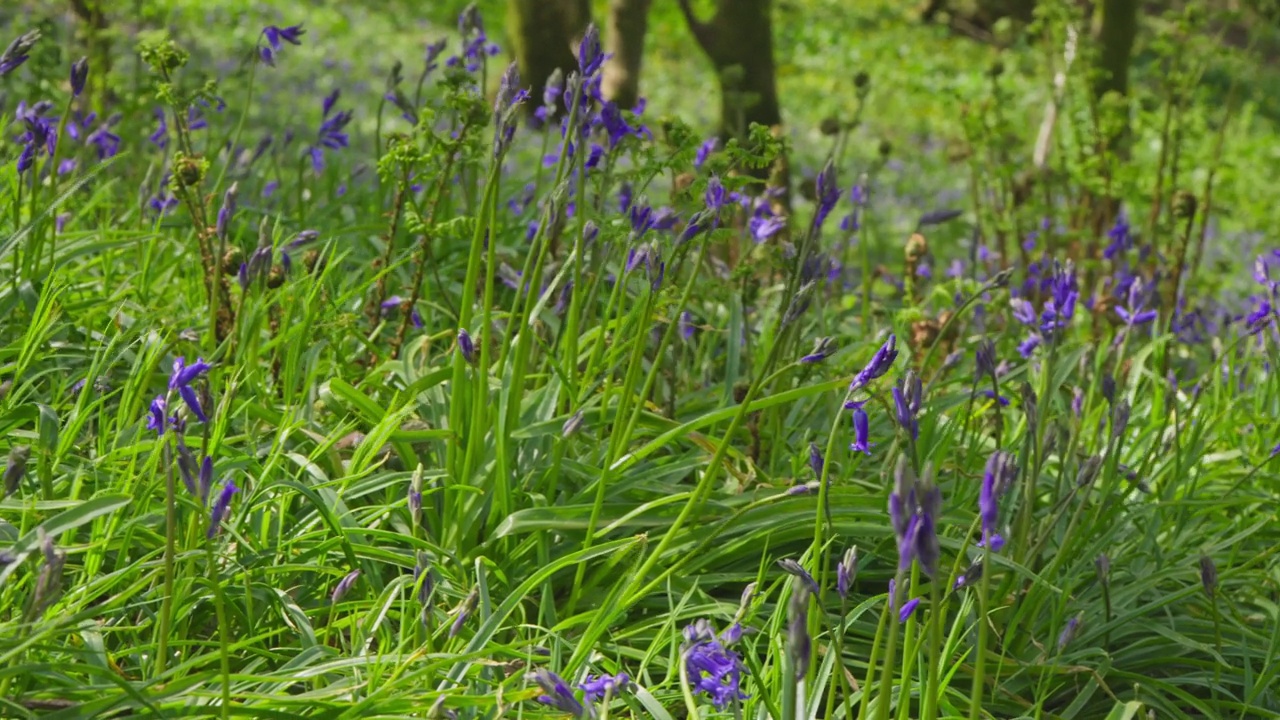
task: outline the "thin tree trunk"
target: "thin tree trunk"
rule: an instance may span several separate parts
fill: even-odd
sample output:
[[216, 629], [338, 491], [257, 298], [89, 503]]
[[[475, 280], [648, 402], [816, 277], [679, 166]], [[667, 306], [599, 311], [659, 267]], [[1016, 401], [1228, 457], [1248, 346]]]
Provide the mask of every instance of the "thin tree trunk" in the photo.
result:
[[[508, 0], [508, 28], [522, 80], [535, 99], [540, 99], [546, 83], [554, 71], [559, 68], [566, 75], [577, 66], [576, 46], [590, 22], [590, 0]], [[540, 105], [540, 100], [526, 104], [531, 109]]]
[[1130, 57], [1136, 36], [1137, 26], [1137, 0], [1101, 0], [1097, 10], [1095, 32], [1100, 48], [1096, 75], [1093, 85], [1094, 94], [1099, 100], [1108, 92], [1113, 91], [1121, 95], [1127, 94]]
[[623, 108], [634, 108], [639, 96], [639, 82], [648, 15], [652, 0], [611, 0], [606, 35], [607, 52], [612, 55], [605, 63], [602, 90], [605, 98], [613, 101]]

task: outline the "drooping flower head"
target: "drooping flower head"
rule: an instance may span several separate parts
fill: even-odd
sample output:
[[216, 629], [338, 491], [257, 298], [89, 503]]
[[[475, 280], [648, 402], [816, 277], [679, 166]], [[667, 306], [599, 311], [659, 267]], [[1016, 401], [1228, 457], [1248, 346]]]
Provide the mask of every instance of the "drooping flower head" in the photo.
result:
[[538, 702], [569, 714], [575, 718], [582, 718], [586, 716], [586, 709], [576, 698], [573, 692], [564, 680], [554, 673], [541, 667], [530, 674], [530, 678], [543, 690], [543, 694], [537, 698]]
[[336, 605], [355, 585], [362, 571], [358, 569], [352, 571], [342, 578], [336, 586], [331, 596], [331, 602]]
[[201, 422], [207, 422], [208, 419], [202, 408], [195, 390], [191, 385], [196, 380], [207, 373], [211, 366], [200, 357], [192, 365], [187, 365], [183, 356], [179, 356], [175, 359], [168, 386], [170, 391], [177, 391], [194, 416]]
[[297, 46], [301, 44], [300, 38], [305, 32], [301, 25], [288, 26], [283, 28], [273, 25], [269, 25], [262, 30], [261, 37], [266, 43], [259, 46], [259, 54], [263, 62], [268, 65], [274, 67], [276, 55], [284, 48], [282, 41]]
[[596, 676], [589, 675], [578, 686], [584, 693], [585, 697], [593, 702], [602, 702], [606, 697], [616, 697], [629, 686], [630, 678], [626, 673], [621, 672], [612, 676], [606, 673]]
[[896, 335], [890, 334], [887, 340], [876, 352], [867, 364], [854, 378], [850, 386], [850, 392], [866, 387], [870, 382], [886, 374], [892, 367], [898, 356], [898, 352], [896, 348]]
[[858, 555], [856, 546], [851, 546], [845, 552], [837, 568], [837, 591], [842, 599], [847, 598], [850, 589], [857, 576], [858, 568]]
[[7, 75], [25, 62], [29, 57], [30, 50], [39, 39], [41, 35], [38, 30], [33, 30], [19, 36], [12, 41], [0, 55], [0, 76]]

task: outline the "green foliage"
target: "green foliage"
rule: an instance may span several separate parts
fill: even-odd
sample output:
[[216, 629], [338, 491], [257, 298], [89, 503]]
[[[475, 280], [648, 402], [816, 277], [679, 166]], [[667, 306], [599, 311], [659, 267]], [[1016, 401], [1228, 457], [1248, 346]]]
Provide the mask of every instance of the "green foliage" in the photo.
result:
[[[0, 109], [50, 98], [61, 130], [57, 152], [18, 174], [24, 124], [0, 134], [0, 448], [6, 488], [0, 511], [0, 716], [557, 717], [529, 671], [551, 669], [570, 683], [624, 671], [631, 680], [592, 707], [597, 717], [925, 717], [1280, 717], [1280, 625], [1274, 417], [1280, 408], [1274, 308], [1260, 313], [1276, 219], [1272, 73], [1250, 52], [1221, 48], [1210, 20], [1181, 12], [1145, 19], [1127, 98], [1089, 99], [1088, 36], [1073, 5], [1043, 2], [1035, 20], [994, 48], [918, 22], [901, 3], [804, 0], [774, 7], [787, 136], [759, 126], [693, 165], [720, 112], [703, 89], [715, 86], [671, 3], [655, 3], [642, 89], [652, 109], [607, 120], [583, 105], [540, 132], [521, 123], [510, 151], [492, 139], [516, 113], [493, 105], [501, 54], [471, 72], [456, 67], [422, 68], [423, 43], [447, 35], [462, 2], [373, 8], [275, 3], [249, 12], [232, 3], [142, 2], [139, 33], [109, 11], [118, 47], [138, 47], [82, 98], [69, 99], [62, 60], [98, 40], [55, 21], [26, 65], [0, 80]], [[910, 486], [919, 516], [930, 475], [942, 491], [935, 578], [920, 561], [903, 566], [887, 500]], [[716, 709], [686, 662], [713, 640], [683, 635], [704, 618], [719, 632], [748, 628], [735, 644], [744, 695]], [[788, 160], [798, 189], [782, 231], [756, 242], [775, 205], [751, 173]], [[1002, 449], [1017, 465], [990, 528], [980, 513], [987, 460]], [[269, 67], [251, 59], [263, 26], [305, 22], [307, 34]], [[809, 230], [823, 186], [809, 179], [830, 157], [839, 198], [819, 234]], [[212, 367], [186, 383], [209, 420], [201, 423], [169, 367], [200, 356]], [[102, 158], [86, 136], [118, 109], [119, 154]], [[900, 355], [864, 386], [849, 387], [893, 332]], [[1031, 161], [1048, 101], [1058, 116], [1043, 167]], [[640, 229], [642, 206], [680, 214], [672, 229]], [[1061, 284], [1075, 281], [1074, 317], [1055, 328]], [[910, 395], [921, 378], [914, 433], [891, 390]], [[836, 592], [842, 554], [857, 546], [848, 596]], [[502, 43], [500, 2], [484, 2], [490, 39]], [[1108, 258], [1124, 208], [1132, 244]], [[156, 397], [179, 423], [146, 427]], [[1124, 154], [1107, 142], [1127, 118], [1132, 135]], [[1125, 322], [1136, 301], [1158, 312], [1150, 323]], [[850, 428], [850, 409], [867, 413], [866, 439]], [[705, 207], [719, 186], [731, 198], [719, 213]], [[998, 371], [974, 360], [989, 339]], [[1177, 276], [1185, 309], [1163, 299]], [[1075, 31], [1080, 59], [1069, 64], [1063, 48]], [[153, 143], [158, 108], [170, 132]]]

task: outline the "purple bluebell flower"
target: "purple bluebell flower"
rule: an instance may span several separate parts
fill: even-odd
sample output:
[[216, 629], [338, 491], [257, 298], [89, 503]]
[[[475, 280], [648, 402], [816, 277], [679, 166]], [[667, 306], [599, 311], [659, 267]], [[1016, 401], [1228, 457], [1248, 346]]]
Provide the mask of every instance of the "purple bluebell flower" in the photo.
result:
[[1145, 309], [1146, 300], [1143, 294], [1143, 283], [1141, 278], [1135, 276], [1133, 280], [1129, 285], [1127, 295], [1127, 307], [1116, 305], [1115, 310], [1117, 314], [1126, 325], [1133, 326], [1150, 323], [1157, 318], [1157, 311]]
[[612, 676], [606, 673], [596, 676], [589, 675], [578, 686], [584, 693], [585, 698], [593, 702], [602, 702], [607, 697], [616, 697], [629, 686], [630, 678], [626, 673], [621, 672]]
[[222, 489], [212, 506], [209, 525], [206, 535], [207, 539], [212, 539], [219, 532], [233, 496], [240, 490], [229, 478], [224, 484]]
[[809, 445], [809, 465], [815, 475], [815, 478], [820, 481], [822, 479], [825, 462], [822, 452], [817, 443], [811, 442]]
[[920, 598], [917, 597], [909, 600], [903, 604], [901, 609], [898, 611], [898, 615], [900, 623], [905, 623], [913, 614], [920, 603]]
[[1272, 306], [1270, 302], [1263, 300], [1258, 304], [1257, 308], [1245, 317], [1245, 324], [1246, 332], [1250, 335], [1258, 335], [1269, 327], [1272, 323], [1274, 315]]
[[262, 197], [265, 199], [269, 199], [276, 191], [279, 187], [279, 182], [273, 180], [268, 182], [263, 186]]
[[195, 389], [190, 384], [200, 377], [206, 374], [211, 367], [199, 357], [194, 364], [186, 365], [184, 356], [180, 356], [175, 359], [169, 381], [169, 390], [178, 392], [187, 406], [198, 420], [206, 423], [208, 419], [200, 405]]
[[154, 145], [161, 149], [167, 148], [168, 142], [168, 128], [166, 118], [166, 114], [163, 108], [158, 107], [154, 109], [154, 113], [157, 119], [157, 129], [151, 133], [148, 138]]
[[339, 581], [331, 595], [331, 603], [336, 604], [342, 600], [345, 596], [355, 585], [362, 571], [357, 569], [351, 571]]
[[45, 154], [49, 157], [53, 157], [56, 149], [58, 129], [54, 119], [42, 117], [34, 111], [21, 118], [26, 131], [18, 140], [25, 145], [20, 153], [16, 164], [17, 170], [20, 174], [25, 172], [34, 165], [37, 157], [41, 154]]
[[984, 564], [981, 562], [975, 562], [962, 574], [956, 580], [952, 588], [958, 590], [964, 587], [971, 587], [982, 577]]
[[460, 634], [466, 622], [474, 611], [477, 606], [479, 598], [478, 590], [474, 589], [464, 598], [451, 625], [447, 636], [451, 638]]
[[513, 62], [508, 65], [501, 78], [498, 91], [495, 97], [494, 110], [494, 126], [493, 157], [497, 158], [502, 156], [510, 146], [514, 136], [518, 108], [528, 97], [528, 92], [520, 87], [521, 80], [517, 64]]
[[582, 231], [582, 242], [584, 246], [589, 246], [595, 240], [599, 233], [599, 226], [594, 222], [589, 220], [584, 223]]
[[323, 106], [322, 122], [317, 132], [316, 140], [308, 150], [313, 170], [317, 174], [321, 173], [325, 166], [325, 150], [336, 151], [349, 146], [349, 136], [345, 129], [353, 117], [353, 111], [349, 110], [333, 113], [332, 110], [338, 95], [337, 90], [322, 101]]
[[487, 58], [499, 54], [500, 48], [489, 40], [477, 7], [474, 3], [465, 8], [459, 16], [458, 27], [464, 42], [460, 55], [452, 56], [446, 60], [446, 65], [450, 67], [463, 66], [467, 72], [474, 72], [480, 69]]
[[435, 583], [434, 574], [431, 568], [431, 557], [423, 552], [417, 552], [415, 559], [415, 564], [412, 576], [412, 585], [415, 591], [416, 600], [422, 607], [422, 623], [426, 624], [429, 617], [431, 600], [435, 589]]
[[166, 419], [167, 405], [164, 395], [157, 395], [150, 404], [147, 425], [147, 429], [155, 432], [160, 435], [164, 433], [167, 423]]
[[940, 517], [942, 500], [941, 491], [931, 480], [930, 471], [927, 467], [924, 476], [917, 491], [920, 501], [915, 539], [916, 543], [915, 554], [922, 570], [931, 578], [937, 575], [941, 551], [935, 525]]
[[1103, 253], [1105, 258], [1109, 260], [1128, 251], [1132, 246], [1131, 227], [1126, 214], [1122, 212], [1117, 217], [1115, 223], [1107, 232], [1108, 244]]
[[212, 458], [206, 455], [203, 459], [197, 477], [197, 482], [196, 495], [202, 507], [207, 504], [213, 481], [213, 465]]
[[822, 170], [818, 175], [816, 181], [816, 206], [812, 227], [814, 232], [820, 230], [841, 196], [837, 183], [834, 159], [828, 159]]
[[850, 450], [854, 452], [861, 452], [867, 455], [871, 455], [871, 448], [875, 445], [869, 442], [869, 418], [861, 402], [852, 405], [852, 420], [855, 437], [854, 442], [850, 444]]
[[829, 337], [821, 337], [815, 339], [813, 348], [810, 353], [804, 356], [800, 359], [800, 363], [813, 364], [821, 362], [831, 356], [837, 350], [834, 339]]
[[466, 363], [474, 366], [478, 360], [478, 357], [474, 343], [470, 335], [466, 329], [460, 328], [457, 333], [457, 343], [458, 349]]
[[297, 46], [301, 44], [300, 38], [305, 32], [301, 25], [289, 26], [283, 28], [271, 24], [261, 31], [261, 37], [266, 43], [259, 46], [259, 55], [263, 62], [274, 67], [276, 55], [281, 51], [283, 46], [282, 41]]
[[993, 469], [993, 464], [999, 463], [1003, 453], [997, 451], [988, 462], [981, 486], [979, 501], [979, 507], [983, 536], [987, 539], [997, 532], [998, 512], [997, 473]]
[[738, 654], [729, 648], [730, 643], [724, 642], [708, 629], [709, 624], [704, 621], [685, 628], [686, 647], [683, 653], [685, 672], [694, 691], [706, 694], [717, 709], [724, 709], [736, 700], [743, 700], [749, 697], [741, 691], [741, 678], [745, 668]]
[[1068, 620], [1057, 641], [1057, 648], [1060, 653], [1069, 643], [1073, 641], [1078, 634], [1082, 619], [1082, 614], [1078, 614]]
[[538, 702], [560, 711], [568, 713], [575, 718], [583, 718], [587, 716], [587, 710], [575, 697], [573, 692], [563, 679], [548, 670], [539, 668], [530, 674], [530, 678], [543, 689], [543, 694], [537, 698]]
[[896, 418], [901, 428], [911, 436], [913, 441], [918, 440], [919, 432], [918, 416], [921, 408], [923, 388], [920, 377], [913, 370], [908, 370], [901, 382], [892, 388], [891, 393], [894, 400]]
[[705, 164], [712, 153], [719, 149], [720, 141], [718, 137], [712, 137], [701, 143], [695, 155], [694, 164], [694, 169], [701, 169]]
[[845, 552], [837, 567], [837, 591], [842, 599], [846, 599], [858, 572], [858, 555], [856, 546], [851, 546]]
[[748, 230], [756, 243], [762, 243], [770, 239], [786, 227], [786, 218], [767, 214], [753, 216], [748, 222]]
[[20, 66], [28, 59], [30, 50], [39, 39], [41, 34], [37, 29], [25, 33], [14, 39], [0, 55], [0, 76], [7, 75]]
[[605, 59], [602, 49], [598, 27], [592, 22], [588, 26], [578, 45], [577, 54], [579, 69], [582, 78], [592, 78], [601, 68]]
[[72, 64], [70, 72], [70, 81], [73, 97], [78, 97], [83, 92], [88, 76], [89, 66], [87, 57], [82, 57]]
[[236, 199], [238, 192], [238, 183], [233, 182], [224, 193], [223, 202], [217, 213], [215, 230], [217, 237], [225, 241], [228, 235], [229, 224], [236, 210]]
[[692, 340], [695, 336], [697, 332], [697, 327], [694, 321], [693, 315], [690, 311], [686, 310], [681, 313], [679, 320], [679, 330], [681, 338], [687, 342]]
[[884, 375], [892, 367], [898, 356], [898, 352], [896, 348], [896, 335], [890, 334], [887, 340], [876, 352], [867, 364], [854, 378], [850, 386], [850, 392], [866, 387], [872, 381]]

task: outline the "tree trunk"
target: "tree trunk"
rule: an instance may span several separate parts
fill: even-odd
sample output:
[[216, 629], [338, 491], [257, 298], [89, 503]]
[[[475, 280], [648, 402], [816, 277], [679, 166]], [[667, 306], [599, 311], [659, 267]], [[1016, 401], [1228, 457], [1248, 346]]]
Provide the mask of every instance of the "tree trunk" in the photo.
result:
[[[717, 0], [715, 16], [709, 21], [700, 21], [695, 15], [688, 0], [680, 0], [680, 6], [693, 35], [717, 71], [721, 93], [720, 134], [722, 138], [747, 139], [751, 125], [758, 124], [769, 128], [775, 137], [781, 136], [781, 117], [772, 44], [771, 0]], [[769, 186], [783, 188], [785, 194], [774, 203], [782, 210], [789, 208], [789, 171], [785, 156], [779, 156], [771, 167], [750, 170], [751, 174], [768, 181]]]
[[745, 137], [752, 123], [773, 127], [781, 124], [772, 42], [771, 0], [718, 0], [714, 17], [708, 22], [699, 21], [694, 15], [688, 1], [681, 0], [681, 6], [692, 32], [718, 73], [721, 91], [721, 135], [727, 137]]
[[590, 0], [508, 0], [508, 28], [523, 86], [528, 87], [535, 101], [526, 104], [531, 109], [540, 105], [545, 84], [555, 70], [560, 69], [566, 75], [577, 66], [576, 46], [590, 22]]
[[607, 52], [612, 56], [605, 62], [602, 89], [605, 98], [613, 101], [623, 108], [634, 108], [639, 96], [639, 81], [648, 14], [652, 0], [611, 0], [606, 35]]
[[1129, 63], [1137, 28], [1137, 0], [1100, 0], [1095, 21], [1095, 35], [1100, 47], [1096, 76], [1093, 83], [1094, 96], [1100, 100], [1107, 92], [1113, 91], [1121, 95], [1127, 95]]

